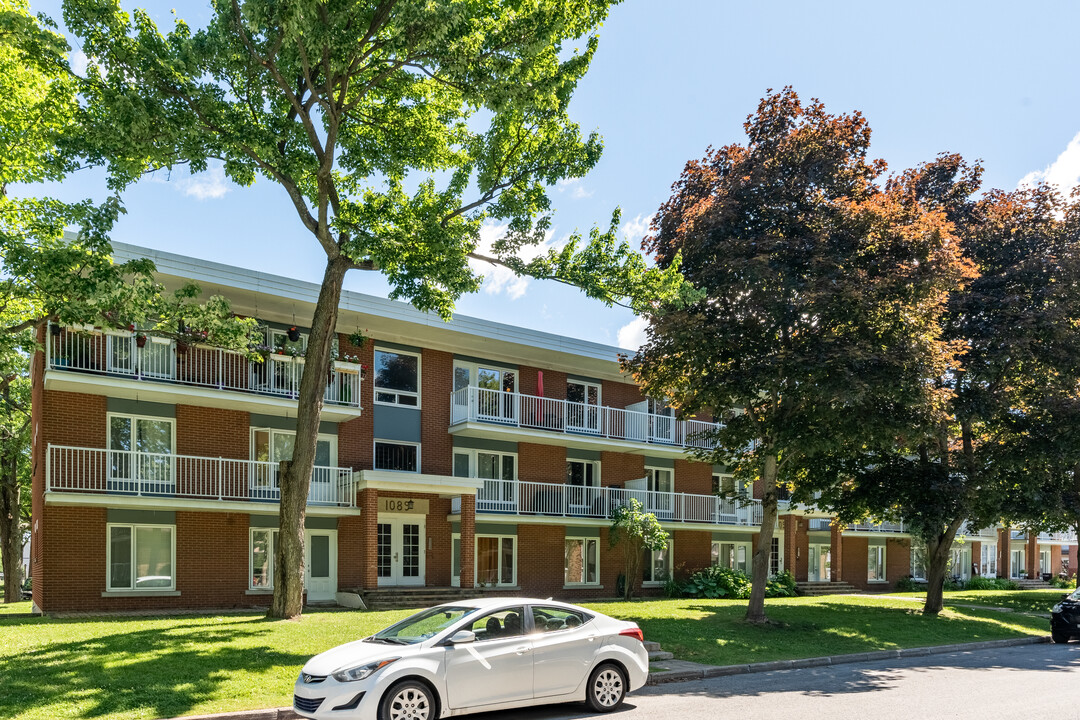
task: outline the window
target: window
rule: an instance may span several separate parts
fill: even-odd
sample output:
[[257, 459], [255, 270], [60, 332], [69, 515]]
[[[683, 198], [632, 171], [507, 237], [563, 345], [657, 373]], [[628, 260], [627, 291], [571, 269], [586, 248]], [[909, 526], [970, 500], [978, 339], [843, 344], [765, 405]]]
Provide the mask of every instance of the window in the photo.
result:
[[174, 566], [175, 562], [174, 527], [125, 524], [108, 524], [107, 529], [108, 536], [107, 555], [108, 574], [107, 579], [107, 591], [132, 591], [145, 590], [154, 591], [169, 591], [175, 588]]
[[174, 420], [130, 415], [108, 414], [110, 476], [109, 489], [125, 492], [149, 492], [170, 493], [174, 488], [172, 449], [174, 445]]
[[926, 553], [925, 546], [912, 541], [911, 550], [911, 559], [910, 561], [912, 578], [918, 580], [926, 580]]
[[419, 406], [420, 356], [412, 353], [375, 349], [374, 354], [374, 402], [414, 407]]
[[515, 497], [516, 463], [517, 458], [515, 454], [473, 450], [455, 450], [453, 472], [455, 477], [483, 478], [485, 483], [478, 493], [477, 500], [481, 508], [489, 510], [512, 509]]
[[532, 606], [533, 624], [534, 632], [544, 633], [579, 627], [590, 620], [591, 616], [581, 612], [569, 610], [563, 608], [546, 606]]
[[463, 628], [471, 631], [475, 634], [477, 642], [520, 636], [524, 634], [524, 606], [516, 606], [482, 616]]
[[564, 544], [564, 583], [568, 585], [584, 584], [594, 585], [599, 583], [598, 568], [598, 554], [599, 544], [597, 538], [566, 538]]
[[518, 403], [515, 395], [517, 370], [492, 367], [474, 363], [455, 361], [453, 378], [454, 404], [463, 408], [468, 407], [472, 403], [475, 418], [487, 421], [502, 422], [515, 420]]
[[278, 530], [270, 528], [251, 528], [249, 541], [250, 553], [250, 589], [272, 589], [274, 585], [274, 568], [276, 552], [278, 545]]
[[601, 403], [601, 386], [597, 383], [569, 380], [567, 384], [567, 404], [566, 408], [567, 418], [567, 430], [582, 432], [599, 432], [601, 415], [599, 407]]
[[567, 460], [567, 476], [566, 485], [584, 487], [595, 487], [599, 486], [599, 470], [598, 463], [591, 461]]
[[512, 393], [516, 391], [516, 380], [517, 370], [489, 367], [482, 364], [454, 361], [453, 387], [455, 391], [470, 387], [479, 387], [487, 390], [500, 391]]
[[516, 536], [484, 536], [476, 535], [476, 583], [481, 586], [511, 586], [516, 585]]
[[306, 351], [309, 337], [308, 333], [300, 333], [298, 341], [292, 341], [288, 339], [288, 331], [270, 328], [267, 334], [268, 342], [268, 346], [274, 349], [283, 349], [289, 352], [297, 354], [304, 354]]
[[660, 492], [669, 493], [673, 491], [673, 471], [670, 469], [652, 468], [646, 467], [647, 489], [653, 492]]
[[749, 545], [745, 543], [723, 542], [712, 542], [712, 564], [739, 571], [745, 573], [749, 573], [749, 560], [750, 554]]
[[670, 541], [665, 549], [657, 551], [646, 550], [643, 565], [643, 584], [662, 584], [669, 578], [670, 574], [672, 550], [672, 545]]
[[396, 443], [380, 441], [375, 441], [374, 466], [375, 470], [384, 470], [415, 473], [419, 471], [419, 444]]
[[727, 474], [712, 474], [712, 493], [715, 495], [721, 495], [725, 497], [730, 497], [738, 493], [740, 489], [736, 483], [733, 475]]
[[[277, 463], [292, 460], [295, 446], [295, 432], [266, 428], [251, 428], [250, 457], [254, 461], [249, 476], [249, 492], [253, 498], [277, 499], [279, 470]], [[337, 488], [332, 486], [337, 476], [334, 469], [337, 462], [337, 438], [333, 435], [319, 435], [316, 444], [315, 467], [312, 475], [309, 499], [316, 502], [325, 501], [336, 497]]]
[[867, 566], [869, 582], [882, 582], [886, 580], [885, 554], [885, 545], [870, 545], [868, 548], [868, 559]]
[[774, 537], [771, 544], [769, 572], [770, 576], [775, 576], [784, 570], [784, 561], [783, 546], [779, 538]]

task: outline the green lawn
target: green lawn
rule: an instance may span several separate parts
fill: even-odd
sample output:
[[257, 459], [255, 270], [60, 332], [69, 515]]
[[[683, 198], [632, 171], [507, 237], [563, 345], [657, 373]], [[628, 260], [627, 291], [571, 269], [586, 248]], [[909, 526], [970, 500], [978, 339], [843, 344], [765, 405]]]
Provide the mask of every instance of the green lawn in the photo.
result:
[[937, 618], [921, 615], [919, 603], [871, 596], [825, 596], [767, 600], [767, 614], [776, 625], [758, 627], [739, 622], [745, 613], [746, 602], [729, 600], [675, 600], [595, 604], [590, 606], [608, 614], [638, 622], [648, 640], [657, 641], [677, 658], [710, 664], [725, 665], [999, 639], [1028, 635], [1048, 635], [1048, 620], [987, 610], [948, 608]]
[[[1034, 612], [1049, 613], [1051, 607], [1058, 602], [1063, 595], [1072, 590], [1050, 589], [1033, 589], [1020, 591], [995, 590], [977, 591], [952, 591], [944, 593], [944, 602], [947, 606], [955, 604], [978, 605], [1006, 608], [1022, 612]], [[925, 598], [925, 592], [913, 592], [909, 593], [893, 593], [897, 595], [921, 599]]]
[[32, 602], [28, 600], [12, 603], [6, 603], [0, 602], [0, 616], [7, 614], [28, 613], [32, 612]]
[[[322, 650], [368, 634], [408, 614], [400, 611], [376, 613], [344, 612], [309, 612], [299, 621], [269, 621], [255, 614], [142, 618], [0, 618], [1, 717], [26, 719], [79, 718], [154, 718], [289, 705], [294, 679], [306, 659]], [[595, 603], [590, 608], [640, 622], [647, 639], [658, 641], [680, 659], [722, 664], [751, 662], [1043, 634], [1048, 633], [1047, 620], [999, 612], [950, 609], [937, 618], [922, 617], [912, 601], [870, 597], [778, 598], [767, 602], [768, 613], [780, 625], [754, 628], [741, 623], [746, 601], [677, 600]]]

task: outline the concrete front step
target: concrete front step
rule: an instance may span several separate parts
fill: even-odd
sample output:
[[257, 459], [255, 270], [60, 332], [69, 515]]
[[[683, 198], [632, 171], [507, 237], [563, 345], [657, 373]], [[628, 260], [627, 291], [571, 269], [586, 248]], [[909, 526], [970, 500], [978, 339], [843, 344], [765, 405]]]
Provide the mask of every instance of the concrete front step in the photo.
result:
[[649, 662], [670, 660], [674, 658], [673, 653], [665, 651], [650, 651], [648, 656]]
[[818, 596], [834, 594], [842, 594], [861, 593], [861, 590], [845, 582], [801, 582], [797, 583], [797, 589], [799, 594], [805, 596]]
[[644, 645], [645, 649], [650, 652], [659, 651], [661, 650], [661, 646], [658, 642], [645, 640]]

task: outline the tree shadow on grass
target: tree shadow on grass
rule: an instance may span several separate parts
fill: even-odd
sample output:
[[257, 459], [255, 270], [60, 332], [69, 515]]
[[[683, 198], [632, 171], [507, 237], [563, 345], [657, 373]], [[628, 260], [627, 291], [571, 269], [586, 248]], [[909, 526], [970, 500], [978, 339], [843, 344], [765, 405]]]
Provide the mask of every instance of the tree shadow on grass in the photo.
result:
[[[214, 623], [193, 621], [129, 631], [130, 619], [40, 619], [0, 621], [0, 633], [15, 624], [56, 625], [55, 634], [63, 636], [62, 625], [92, 622], [116, 625], [116, 632], [104, 631], [84, 640], [52, 642], [21, 655], [0, 655], [0, 677], [4, 685], [0, 697], [0, 717], [15, 717], [23, 713], [64, 708], [64, 716], [89, 718], [128, 714], [145, 714], [148, 709], [157, 717], [170, 717], [186, 713], [200, 703], [214, 698], [219, 686], [234, 673], [247, 673], [256, 678], [284, 666], [300, 667], [309, 657], [258, 644], [259, 632], [273, 621], [236, 615]], [[229, 644], [252, 637], [245, 647]]]

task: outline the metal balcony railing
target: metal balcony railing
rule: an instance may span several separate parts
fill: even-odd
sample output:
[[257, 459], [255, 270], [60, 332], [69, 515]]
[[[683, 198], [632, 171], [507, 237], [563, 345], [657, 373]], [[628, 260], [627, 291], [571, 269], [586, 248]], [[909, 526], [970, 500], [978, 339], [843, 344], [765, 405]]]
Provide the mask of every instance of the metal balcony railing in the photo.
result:
[[477, 512], [607, 519], [615, 508], [629, 504], [632, 498], [641, 502], [645, 511], [654, 514], [660, 521], [750, 526], [761, 524], [761, 503], [756, 501], [740, 506], [737, 502], [717, 496], [604, 487], [582, 486], [511, 480], [487, 479], [478, 492], [476, 506]]
[[870, 532], [901, 533], [906, 532], [903, 523], [892, 522], [872, 523], [863, 522], [848, 525], [847, 530], [852, 531]]
[[[50, 331], [46, 346], [46, 361], [49, 368], [133, 379], [153, 383], [165, 383], [209, 388], [295, 399], [298, 395], [305, 358], [272, 353], [262, 362], [250, 361], [240, 353], [203, 345], [184, 346], [171, 339], [126, 332], [89, 332], [66, 328], [57, 333]], [[361, 368], [356, 363], [336, 362], [328, 373], [324, 403], [360, 408]]]
[[693, 420], [679, 420], [669, 416], [581, 403], [470, 386], [451, 392], [451, 426], [469, 421], [571, 434], [670, 446], [710, 449], [715, 445], [704, 436], [708, 431], [718, 428], [718, 424]]
[[[239, 501], [276, 502], [280, 501], [279, 463], [272, 462], [50, 445], [46, 457], [46, 492], [71, 492], [136, 496]], [[314, 467], [307, 504], [354, 507], [356, 495], [351, 468], [337, 467]]]
[[991, 527], [976, 529], [972, 528], [968, 523], [963, 523], [957, 532], [957, 537], [963, 536], [970, 538], [989, 538], [993, 539], [997, 538], [997, 528]]

